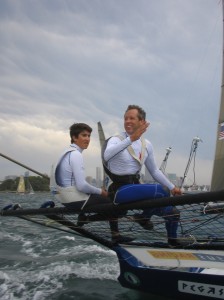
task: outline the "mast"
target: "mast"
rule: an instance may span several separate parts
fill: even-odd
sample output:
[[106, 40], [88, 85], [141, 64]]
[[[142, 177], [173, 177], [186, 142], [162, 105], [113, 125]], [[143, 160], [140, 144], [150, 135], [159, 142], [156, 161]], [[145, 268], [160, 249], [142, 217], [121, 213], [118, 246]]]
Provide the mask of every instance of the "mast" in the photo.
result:
[[[223, 21], [223, 42], [222, 69], [222, 78], [221, 93], [220, 106], [218, 122], [217, 131], [216, 145], [215, 156], [214, 160], [212, 177], [211, 184], [211, 191], [216, 191], [222, 189], [224, 186], [224, 170], [223, 172], [224, 164], [224, 19]], [[222, 2], [223, 18], [224, 18], [224, 0], [222, 0]]]
[[[194, 137], [192, 141], [192, 143], [189, 157], [186, 168], [184, 174], [184, 176], [183, 176], [180, 188], [182, 188], [186, 177], [187, 177], [187, 174], [193, 158], [194, 158], [194, 165], [193, 169], [195, 170], [195, 160], [196, 154], [197, 149], [198, 145], [199, 142], [203, 142], [202, 141], [199, 137]], [[194, 181], [193, 185], [195, 185], [195, 172], [194, 170]]]
[[101, 122], [96, 123], [98, 124], [98, 131], [100, 143], [101, 149], [102, 147], [103, 146], [106, 139], [105, 140], [105, 135], [102, 127]]
[[164, 173], [165, 173], [165, 169], [166, 169], [167, 162], [169, 155], [172, 150], [172, 149], [173, 148], [169, 147], [167, 148], [166, 149], [166, 154], [159, 169]]
[[[97, 123], [98, 127], [98, 130], [100, 145], [102, 151], [102, 148], [105, 142], [106, 141], [104, 132], [102, 127], [101, 122], [99, 122]], [[107, 177], [104, 170], [103, 172], [103, 185], [105, 188], [106, 184], [106, 179]]]

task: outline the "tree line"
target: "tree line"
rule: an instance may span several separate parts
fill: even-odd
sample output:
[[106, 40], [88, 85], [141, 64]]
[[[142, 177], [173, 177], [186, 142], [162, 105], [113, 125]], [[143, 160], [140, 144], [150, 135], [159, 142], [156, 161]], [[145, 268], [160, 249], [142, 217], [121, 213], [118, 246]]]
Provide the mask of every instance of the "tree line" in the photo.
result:
[[[29, 181], [34, 191], [49, 191], [49, 179], [38, 176], [29, 176]], [[3, 181], [0, 185], [0, 191], [5, 191], [16, 192], [18, 186], [19, 180], [20, 177], [18, 177], [14, 179], [7, 179]]]

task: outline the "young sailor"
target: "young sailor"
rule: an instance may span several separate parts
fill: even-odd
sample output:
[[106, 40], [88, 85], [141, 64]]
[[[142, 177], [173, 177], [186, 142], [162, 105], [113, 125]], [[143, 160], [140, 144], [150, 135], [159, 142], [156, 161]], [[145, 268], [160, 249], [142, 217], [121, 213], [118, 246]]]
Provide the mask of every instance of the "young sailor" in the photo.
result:
[[[119, 187], [130, 184], [139, 184], [140, 172], [143, 165], [144, 165], [154, 179], [163, 186], [169, 189], [172, 195], [180, 195], [181, 193], [180, 189], [174, 186], [159, 169], [156, 164], [154, 157], [153, 148], [151, 142], [142, 137], [143, 133], [148, 129], [149, 124], [146, 120], [146, 113], [142, 108], [136, 105], [129, 105], [124, 115], [124, 124], [125, 132], [123, 132], [118, 136], [113, 136], [108, 141], [103, 155], [102, 153], [105, 170], [113, 182], [109, 187], [109, 192], [115, 194]], [[144, 227], [149, 229], [153, 227], [150, 223], [150, 216], [155, 215], [161, 216], [165, 219], [169, 245], [175, 245], [176, 243], [178, 222], [179, 220], [179, 212], [175, 207], [171, 206], [163, 208], [145, 209], [141, 215], [136, 216], [136, 220]], [[136, 185], [136, 190], [139, 187]]]
[[[70, 128], [70, 134], [71, 142], [70, 147], [65, 150], [61, 156], [56, 166], [55, 173], [55, 181], [59, 198], [62, 204], [69, 208], [79, 210], [92, 205], [103, 203], [111, 203], [111, 199], [107, 197], [108, 193], [105, 189], [96, 187], [88, 183], [85, 179], [85, 171], [83, 158], [82, 154], [83, 150], [88, 148], [90, 140], [92, 129], [90, 126], [84, 123], [74, 123]], [[97, 215], [93, 215], [87, 218], [83, 213], [80, 213], [78, 221], [78, 225], [80, 226], [84, 225], [87, 221], [105, 220], [105, 216]], [[117, 226], [115, 229], [112, 221], [111, 220], [110, 225], [112, 233], [112, 239], [117, 242], [126, 241], [130, 241], [129, 237], [120, 236]]]

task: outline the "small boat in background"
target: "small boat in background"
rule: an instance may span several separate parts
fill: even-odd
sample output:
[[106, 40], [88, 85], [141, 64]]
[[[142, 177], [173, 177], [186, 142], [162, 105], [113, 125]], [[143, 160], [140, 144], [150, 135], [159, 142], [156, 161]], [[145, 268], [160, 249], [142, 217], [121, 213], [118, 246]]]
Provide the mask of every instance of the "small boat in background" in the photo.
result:
[[24, 176], [22, 174], [20, 177], [17, 189], [17, 193], [20, 194], [34, 194], [34, 191], [32, 186], [29, 180], [29, 172], [27, 171]]

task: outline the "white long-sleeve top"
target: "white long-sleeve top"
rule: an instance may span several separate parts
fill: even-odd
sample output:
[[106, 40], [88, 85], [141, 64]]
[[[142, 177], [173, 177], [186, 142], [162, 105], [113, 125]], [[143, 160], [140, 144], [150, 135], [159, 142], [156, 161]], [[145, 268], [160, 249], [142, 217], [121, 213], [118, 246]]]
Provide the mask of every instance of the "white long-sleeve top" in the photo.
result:
[[[107, 167], [113, 174], [120, 175], [128, 175], [140, 173], [143, 163], [151, 175], [154, 179], [156, 181], [162, 185], [166, 186], [170, 191], [175, 187], [159, 169], [156, 164], [154, 156], [153, 147], [150, 141], [145, 140], [145, 147], [144, 156], [145, 157], [141, 158], [142, 148], [142, 143], [140, 139], [136, 141], [132, 142], [130, 138], [126, 132], [119, 134], [125, 139], [121, 140], [118, 136], [111, 137], [108, 142], [104, 154], [104, 159], [107, 163]], [[130, 144], [133, 149], [136, 156], [142, 160], [142, 163], [140, 163], [131, 155], [127, 149]]]
[[66, 150], [59, 161], [57, 167], [56, 177], [56, 181], [59, 186], [64, 187], [74, 186], [78, 189], [77, 190], [86, 194], [101, 194], [101, 189], [93, 186], [88, 183], [85, 179], [85, 171], [83, 158], [82, 153], [83, 149], [82, 149], [78, 146], [75, 144], [71, 144], [69, 149]]

